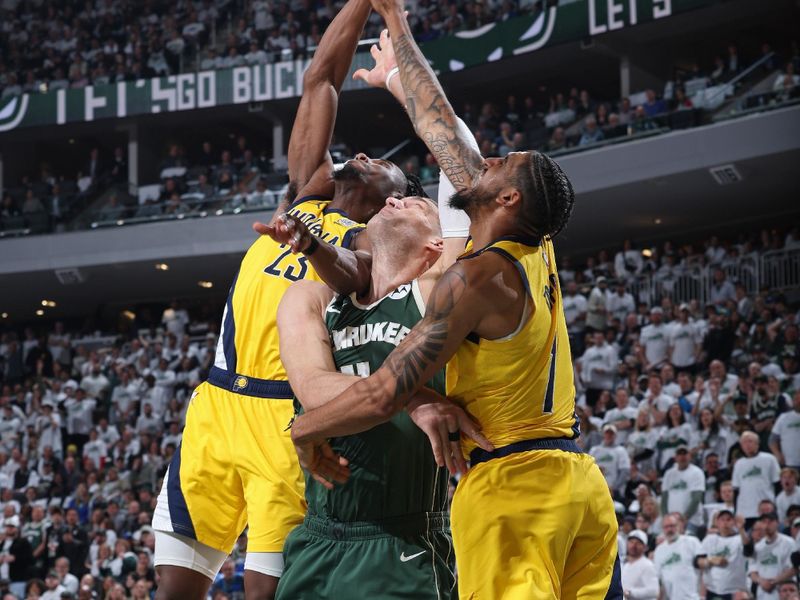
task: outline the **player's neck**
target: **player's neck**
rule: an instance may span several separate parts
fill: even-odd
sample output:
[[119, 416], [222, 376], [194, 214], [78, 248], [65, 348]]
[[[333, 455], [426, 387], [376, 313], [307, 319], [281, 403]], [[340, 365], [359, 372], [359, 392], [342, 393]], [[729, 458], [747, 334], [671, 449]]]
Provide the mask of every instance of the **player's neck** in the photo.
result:
[[[370, 287], [363, 299], [365, 303], [370, 304], [382, 299], [401, 285], [409, 283], [418, 277], [421, 268], [414, 260], [403, 261], [401, 257], [390, 257], [381, 252], [373, 252], [370, 283]], [[400, 269], [397, 265], [403, 265]]]
[[493, 242], [503, 237], [522, 233], [516, 225], [506, 219], [497, 219], [493, 213], [482, 215], [477, 215], [472, 220], [469, 232], [472, 239], [474, 249], [478, 250], [487, 246]]
[[380, 202], [375, 202], [364, 198], [363, 190], [337, 182], [333, 198], [329, 205], [329, 209], [336, 209], [342, 211], [352, 220], [358, 223], [367, 223], [384, 205]]

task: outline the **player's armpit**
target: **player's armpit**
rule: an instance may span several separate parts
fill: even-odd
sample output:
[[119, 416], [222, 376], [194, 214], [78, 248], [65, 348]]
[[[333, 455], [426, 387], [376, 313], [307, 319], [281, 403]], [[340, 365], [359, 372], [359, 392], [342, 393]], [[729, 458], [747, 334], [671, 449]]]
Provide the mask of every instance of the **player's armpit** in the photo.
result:
[[336, 369], [331, 350], [329, 335], [324, 322], [324, 311], [334, 294], [326, 285], [313, 281], [297, 281], [287, 290], [282, 299], [277, 312], [277, 321], [280, 339], [280, 354], [293, 391], [305, 410], [310, 410], [328, 402], [357, 381], [359, 377], [339, 373]]
[[479, 294], [470, 288], [465, 266], [459, 262], [444, 274], [434, 289], [423, 320], [417, 324], [374, 374], [358, 382], [328, 404], [299, 417], [292, 428], [292, 437], [297, 445], [313, 440], [362, 432], [388, 420], [407, 405], [413, 393], [441, 369], [454, 354], [460, 344], [482, 319], [486, 304], [480, 301]]

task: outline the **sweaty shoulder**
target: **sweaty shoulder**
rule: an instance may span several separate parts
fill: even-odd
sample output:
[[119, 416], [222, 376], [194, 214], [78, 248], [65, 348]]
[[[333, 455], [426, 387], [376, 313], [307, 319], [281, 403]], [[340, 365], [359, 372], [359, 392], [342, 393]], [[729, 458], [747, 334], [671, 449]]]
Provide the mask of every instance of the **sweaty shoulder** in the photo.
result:
[[452, 268], [459, 267], [465, 278], [470, 289], [477, 291], [486, 296], [495, 308], [501, 308], [505, 305], [513, 304], [524, 290], [524, 285], [516, 268], [512, 262], [500, 254], [493, 252], [483, 252], [478, 255], [460, 260]]

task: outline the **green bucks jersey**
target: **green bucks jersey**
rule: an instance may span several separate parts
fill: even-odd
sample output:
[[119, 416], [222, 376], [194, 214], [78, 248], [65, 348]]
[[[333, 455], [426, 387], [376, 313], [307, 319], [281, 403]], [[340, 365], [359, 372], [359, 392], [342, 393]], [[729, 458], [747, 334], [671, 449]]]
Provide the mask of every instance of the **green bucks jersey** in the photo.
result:
[[[359, 434], [331, 439], [331, 444], [334, 450], [349, 460], [351, 473], [348, 482], [329, 491], [309, 477], [306, 477], [306, 495], [309, 515], [325, 517], [344, 522], [357, 521], [374, 521], [393, 517], [446, 509], [448, 476], [445, 469], [437, 467], [427, 436], [414, 424], [406, 412], [402, 411], [386, 423]], [[376, 371], [424, 314], [424, 307], [417, 281], [401, 286], [382, 299], [368, 306], [358, 303], [355, 294], [335, 297], [326, 309], [325, 318], [337, 369], [343, 373], [365, 377]], [[440, 394], [444, 394], [444, 370], [426, 385]]]

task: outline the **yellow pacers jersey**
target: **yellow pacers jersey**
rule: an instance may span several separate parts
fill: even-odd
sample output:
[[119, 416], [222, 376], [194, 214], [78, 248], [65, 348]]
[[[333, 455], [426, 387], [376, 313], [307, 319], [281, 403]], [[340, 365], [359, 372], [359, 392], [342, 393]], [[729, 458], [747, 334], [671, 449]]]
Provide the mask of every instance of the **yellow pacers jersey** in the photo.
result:
[[[549, 239], [538, 242], [523, 236], [510, 236], [501, 239], [476, 252], [465, 254], [458, 260], [470, 260], [485, 252], [494, 252], [511, 261], [517, 268], [529, 294], [530, 316], [515, 333], [501, 339], [487, 340], [472, 334], [463, 342], [447, 366], [447, 395], [478, 420], [486, 435], [497, 448], [524, 440], [548, 438], [578, 437], [579, 431], [575, 411], [575, 394], [570, 349], [552, 243]], [[477, 446], [468, 439], [463, 451], [468, 454]]]
[[[293, 254], [288, 246], [278, 244], [266, 236], [260, 236], [247, 251], [232, 285], [223, 315], [223, 321], [215, 359], [215, 366], [228, 372], [263, 380], [287, 381], [286, 373], [280, 360], [278, 331], [276, 321], [277, 308], [284, 293], [293, 282], [303, 279], [320, 280], [307, 258], [301, 254]], [[318, 197], [304, 197], [292, 204], [287, 211], [296, 216], [308, 226], [311, 232], [331, 244], [347, 247], [363, 226], [352, 221], [341, 210], [329, 208], [330, 199]]]

